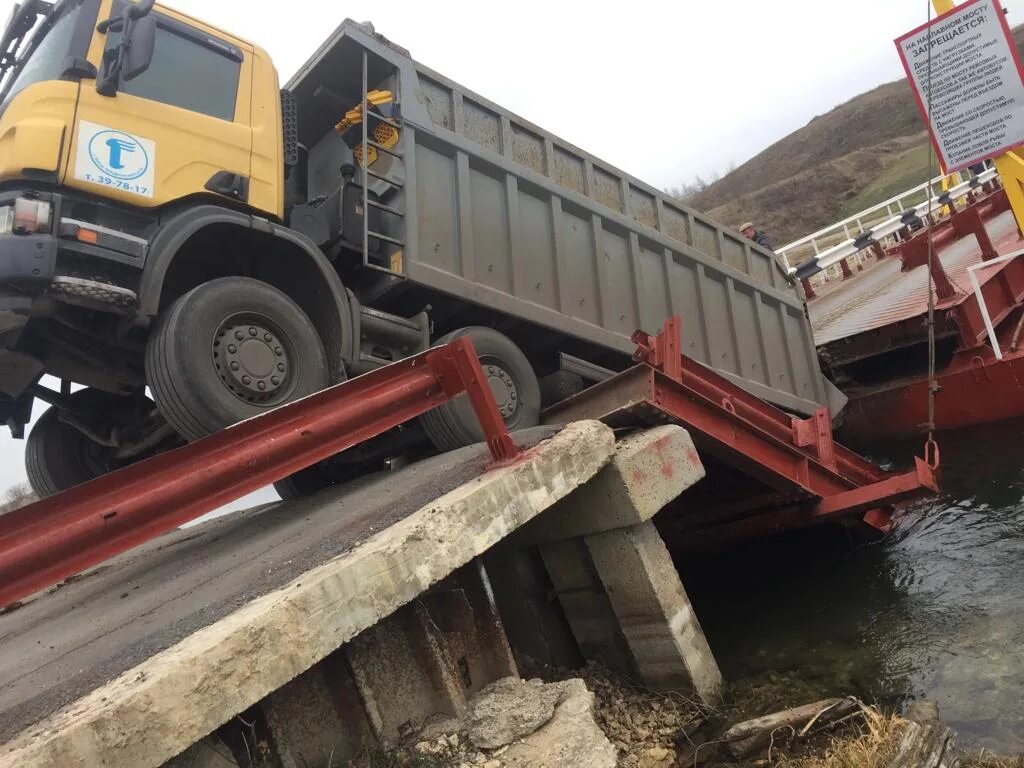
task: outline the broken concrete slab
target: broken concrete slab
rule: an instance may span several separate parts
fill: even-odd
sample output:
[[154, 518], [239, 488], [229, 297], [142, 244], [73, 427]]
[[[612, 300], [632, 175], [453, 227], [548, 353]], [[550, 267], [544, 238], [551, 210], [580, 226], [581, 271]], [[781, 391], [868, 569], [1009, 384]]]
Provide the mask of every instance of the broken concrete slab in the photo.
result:
[[639, 524], [649, 520], [666, 505], [704, 477], [705, 471], [689, 433], [679, 425], [664, 425], [633, 434], [619, 441], [612, 461], [592, 480], [517, 533], [513, 541], [520, 546], [563, 540]]
[[497, 749], [531, 734], [551, 719], [562, 692], [557, 686], [545, 685], [541, 680], [522, 680], [516, 677], [507, 677], [492, 683], [475, 696], [468, 713], [467, 733], [474, 746], [485, 749]]
[[[110, 682], [18, 734], [0, 749], [0, 765], [68, 767], [103, 764], [112, 768], [156, 766], [177, 755], [231, 717], [276, 690], [334, 650], [487, 549], [595, 475], [614, 453], [614, 436], [609, 428], [594, 421], [572, 425], [531, 451], [517, 464], [490, 472], [446, 493], [339, 555], [309, 570], [139, 663]], [[233, 551], [231, 555], [244, 561], [244, 553]]]
[[717, 701], [722, 683], [721, 673], [667, 549], [652, 521], [639, 525], [589, 536], [584, 539], [596, 571], [604, 586], [615, 617], [643, 681], [654, 690], [691, 690], [707, 703]]
[[[445, 453], [392, 472], [381, 473], [323, 491], [302, 501], [264, 505], [229, 514], [158, 538], [78, 577], [73, 578], [13, 611], [0, 613], [0, 744], [6, 743], [19, 732], [150, 657], [334, 557], [348, 552], [377, 532], [484, 473], [491, 457], [485, 445]], [[559, 431], [546, 427], [517, 432], [516, 442], [528, 449]]]
[[415, 747], [416, 752], [433, 759], [439, 765], [474, 765], [498, 768], [612, 768], [616, 765], [616, 751], [595, 720], [595, 697], [582, 680], [576, 679], [546, 684], [538, 680], [523, 681], [518, 678], [506, 678], [492, 684], [472, 698], [466, 717], [429, 726], [423, 730]]
[[551, 685], [560, 686], [560, 696], [552, 717], [547, 723], [528, 736], [512, 744], [501, 756], [501, 764], [508, 768], [547, 768], [552, 765], [561, 768], [615, 768], [617, 761], [616, 750], [594, 720], [594, 694], [588, 690], [582, 680], [574, 679]]

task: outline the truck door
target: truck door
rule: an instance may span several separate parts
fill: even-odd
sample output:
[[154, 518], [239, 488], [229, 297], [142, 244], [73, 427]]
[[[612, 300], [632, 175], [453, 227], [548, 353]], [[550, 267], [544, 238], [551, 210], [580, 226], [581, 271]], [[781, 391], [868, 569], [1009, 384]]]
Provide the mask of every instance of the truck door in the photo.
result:
[[[252, 134], [250, 117], [252, 65], [252, 49], [194, 21], [164, 9], [155, 12], [158, 25], [152, 65], [134, 80], [119, 83], [116, 96], [101, 96], [90, 81], [83, 82], [71, 143], [71, 150], [64, 185], [118, 199], [136, 206], [155, 207], [196, 194], [211, 195], [211, 185], [222, 195], [244, 201], [251, 164]], [[118, 46], [120, 34], [111, 32], [95, 41], [90, 59]], [[123, 0], [103, 4], [117, 15], [123, 7]], [[92, 62], [102, 69], [101, 61]]]

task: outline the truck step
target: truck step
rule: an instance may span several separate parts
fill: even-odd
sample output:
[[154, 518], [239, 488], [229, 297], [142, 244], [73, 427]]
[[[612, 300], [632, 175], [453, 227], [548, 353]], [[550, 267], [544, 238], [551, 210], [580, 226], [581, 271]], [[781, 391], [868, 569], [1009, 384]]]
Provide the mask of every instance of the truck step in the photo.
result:
[[136, 293], [126, 288], [83, 278], [68, 276], [56, 276], [49, 289], [54, 293], [61, 294], [74, 303], [85, 301], [92, 303], [104, 304], [119, 308], [131, 308], [137, 305], [138, 299]]

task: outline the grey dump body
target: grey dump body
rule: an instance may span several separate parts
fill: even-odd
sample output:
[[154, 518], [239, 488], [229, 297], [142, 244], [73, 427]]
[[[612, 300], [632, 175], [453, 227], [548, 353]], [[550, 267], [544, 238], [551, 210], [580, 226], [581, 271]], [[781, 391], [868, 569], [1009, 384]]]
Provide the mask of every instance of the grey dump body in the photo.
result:
[[773, 254], [652, 188], [416, 62], [406, 52], [363, 26], [347, 20], [285, 86], [297, 99], [299, 141], [309, 149], [309, 196], [325, 195], [338, 188], [340, 164], [352, 162], [352, 153], [332, 128], [346, 110], [361, 102], [362, 87], [392, 90], [400, 107], [402, 139], [368, 186], [373, 192], [388, 189], [387, 178], [401, 181], [383, 200], [402, 215], [381, 214], [375, 230], [389, 235], [387, 258], [369, 267], [463, 302], [470, 302], [601, 348], [628, 354], [635, 348], [629, 337], [638, 328], [654, 334], [671, 313], [682, 316], [684, 354], [708, 366], [753, 393], [786, 409], [807, 414], [823, 404], [841, 408], [842, 397], [820, 372], [803, 299], [779, 268]]

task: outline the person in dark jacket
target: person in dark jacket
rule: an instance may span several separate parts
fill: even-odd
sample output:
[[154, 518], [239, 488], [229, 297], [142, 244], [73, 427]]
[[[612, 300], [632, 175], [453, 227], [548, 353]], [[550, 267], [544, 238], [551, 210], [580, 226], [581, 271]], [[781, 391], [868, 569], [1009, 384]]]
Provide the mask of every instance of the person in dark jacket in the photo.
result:
[[771, 240], [765, 232], [757, 230], [752, 222], [747, 222], [740, 226], [739, 230], [744, 236], [769, 250], [773, 250], [773, 245]]

